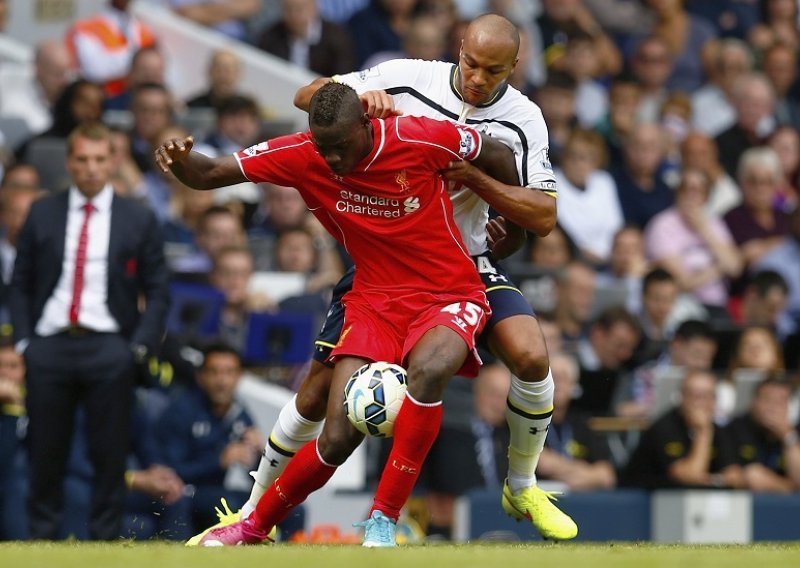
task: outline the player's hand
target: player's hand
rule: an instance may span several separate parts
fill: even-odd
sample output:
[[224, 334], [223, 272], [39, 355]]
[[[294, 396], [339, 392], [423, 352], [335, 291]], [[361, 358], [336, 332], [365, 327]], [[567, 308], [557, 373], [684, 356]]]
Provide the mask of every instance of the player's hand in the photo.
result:
[[524, 245], [526, 238], [525, 232], [513, 224], [514, 230], [509, 231], [509, 226], [504, 217], [499, 216], [493, 219], [490, 219], [486, 226], [487, 243], [490, 251], [495, 259], [500, 260], [506, 258], [518, 250]]
[[188, 136], [183, 139], [172, 138], [162, 143], [155, 151], [155, 159], [157, 165], [163, 173], [169, 173], [170, 169], [169, 167], [174, 163], [182, 161], [190, 152], [193, 146], [193, 136]]
[[371, 118], [385, 118], [394, 115], [402, 115], [402, 112], [395, 108], [393, 98], [383, 90], [375, 90], [366, 92], [359, 96], [365, 111]]
[[448, 180], [453, 181], [460, 182], [466, 186], [471, 187], [484, 175], [483, 172], [469, 162], [464, 160], [459, 160], [450, 162], [447, 167], [441, 170], [442, 175]]

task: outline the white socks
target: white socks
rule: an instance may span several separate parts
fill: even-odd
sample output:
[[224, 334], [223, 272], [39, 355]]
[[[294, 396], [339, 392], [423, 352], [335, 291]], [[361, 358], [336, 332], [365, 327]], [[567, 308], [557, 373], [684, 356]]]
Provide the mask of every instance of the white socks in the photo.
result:
[[513, 375], [507, 401], [506, 417], [510, 431], [508, 484], [514, 494], [536, 483], [535, 470], [544, 445], [553, 410], [554, 384], [551, 371], [544, 380], [533, 383], [524, 382]]
[[288, 462], [303, 445], [317, 437], [321, 431], [323, 423], [310, 421], [301, 416], [296, 408], [296, 394], [282, 409], [265, 446], [257, 471], [249, 472], [255, 481], [252, 488], [250, 497], [241, 510], [241, 519], [247, 518], [255, 508], [260, 498], [266, 490], [282, 472]]

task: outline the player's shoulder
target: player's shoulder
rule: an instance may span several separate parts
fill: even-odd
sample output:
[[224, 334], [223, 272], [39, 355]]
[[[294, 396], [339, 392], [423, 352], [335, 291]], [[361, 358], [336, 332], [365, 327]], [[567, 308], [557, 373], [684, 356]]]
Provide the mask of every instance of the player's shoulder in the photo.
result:
[[451, 132], [458, 127], [449, 121], [441, 120], [423, 116], [402, 115], [393, 117], [387, 121], [387, 126], [392, 129], [400, 140], [407, 141], [428, 141], [443, 133]]
[[503, 115], [507, 117], [513, 117], [514, 121], [525, 122], [540, 122], [544, 125], [544, 118], [540, 107], [527, 96], [509, 84], [501, 98], [495, 104], [488, 107], [492, 112]]
[[424, 76], [437, 76], [443, 73], [448, 73], [453, 64], [437, 61], [432, 61], [416, 59], [391, 59], [365, 69], [341, 75], [334, 75], [333, 80], [351, 85], [365, 84], [376, 81], [399, 85], [414, 81]]
[[263, 141], [241, 150], [237, 154], [243, 159], [254, 158], [270, 154], [279, 151], [295, 149], [301, 149], [305, 147], [312, 148], [313, 144], [309, 131], [281, 136]]

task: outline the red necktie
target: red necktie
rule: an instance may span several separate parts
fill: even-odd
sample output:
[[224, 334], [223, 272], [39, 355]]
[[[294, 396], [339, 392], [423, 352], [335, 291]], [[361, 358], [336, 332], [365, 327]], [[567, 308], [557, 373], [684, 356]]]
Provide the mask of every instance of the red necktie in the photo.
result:
[[79, 238], [75, 262], [75, 272], [73, 286], [73, 293], [69, 313], [69, 320], [71, 325], [78, 325], [80, 302], [83, 289], [88, 239], [88, 229], [90, 217], [95, 208], [91, 203], [87, 202], [81, 207], [84, 211], [84, 217]]

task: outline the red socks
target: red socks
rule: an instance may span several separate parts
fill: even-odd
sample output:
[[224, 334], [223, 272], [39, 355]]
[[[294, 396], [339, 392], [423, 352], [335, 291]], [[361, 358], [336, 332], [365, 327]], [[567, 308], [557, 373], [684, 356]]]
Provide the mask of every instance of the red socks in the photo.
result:
[[317, 443], [315, 439], [303, 446], [289, 462], [285, 470], [266, 491], [259, 501], [252, 517], [258, 529], [267, 532], [286, 518], [293, 508], [304, 501], [313, 492], [325, 485], [335, 472], [337, 468], [323, 463], [317, 451]]
[[370, 513], [377, 509], [393, 520], [397, 520], [401, 509], [408, 499], [419, 476], [419, 472], [430, 449], [438, 434], [441, 425], [443, 410], [441, 401], [434, 403], [420, 403], [407, 395], [399, 412], [394, 427], [394, 440], [391, 452], [382, 474]]

